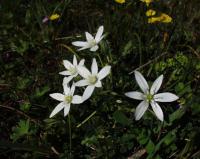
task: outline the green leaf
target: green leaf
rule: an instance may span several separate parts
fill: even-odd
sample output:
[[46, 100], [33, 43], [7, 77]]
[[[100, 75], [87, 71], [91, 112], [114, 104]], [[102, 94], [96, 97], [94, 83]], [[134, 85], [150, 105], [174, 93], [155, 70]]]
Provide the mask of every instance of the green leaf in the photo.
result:
[[185, 111], [185, 109], [183, 108], [181, 108], [177, 110], [169, 116], [170, 125], [171, 124], [176, 120], [179, 119], [184, 115]]
[[113, 117], [115, 121], [125, 126], [132, 124], [131, 123], [129, 119], [124, 115], [125, 114], [120, 111], [116, 111], [113, 113]]
[[38, 87], [36, 90], [35, 96], [37, 97], [41, 97], [42, 96], [50, 90], [51, 89], [47, 86], [45, 86], [39, 89]]
[[152, 154], [150, 153], [154, 152], [155, 148], [155, 145], [150, 139], [148, 143], [146, 146], [146, 150], [148, 154]]
[[17, 126], [13, 128], [13, 135], [12, 133], [10, 137], [14, 142], [25, 135], [29, 134], [29, 130], [30, 126], [29, 120], [25, 121], [26, 120], [20, 120]]

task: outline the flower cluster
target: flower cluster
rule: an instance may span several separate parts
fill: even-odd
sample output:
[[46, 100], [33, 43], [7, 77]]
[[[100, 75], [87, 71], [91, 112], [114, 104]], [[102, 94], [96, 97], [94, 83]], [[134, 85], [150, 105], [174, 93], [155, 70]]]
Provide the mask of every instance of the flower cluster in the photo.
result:
[[[71, 64], [71, 62], [67, 60], [63, 60], [63, 64], [65, 68], [65, 70], [61, 72], [59, 72], [59, 74], [65, 76], [63, 79], [63, 85], [64, 93], [56, 93], [50, 94], [50, 97], [54, 98], [56, 100], [60, 101], [60, 102], [54, 109], [50, 115], [50, 118], [54, 116], [56, 114], [63, 109], [64, 109], [64, 116], [66, 116], [69, 112], [71, 103], [72, 104], [80, 104], [90, 98], [96, 86], [97, 87], [102, 87], [102, 83], [101, 80], [105, 78], [110, 72], [111, 68], [111, 66], [107, 66], [103, 67], [99, 72], [98, 65], [95, 58], [93, 58], [91, 68], [91, 72], [84, 66], [85, 60], [83, 59], [78, 62], [76, 57], [74, 54], [73, 58], [73, 62]], [[78, 51], [86, 49], [90, 49], [90, 51], [94, 51], [98, 50], [98, 43], [103, 39], [104, 35], [103, 34], [102, 36], [104, 27], [100, 26], [95, 37], [95, 39], [90, 33], [86, 32], [86, 40], [88, 41], [80, 41], [72, 42], [72, 45], [83, 47]], [[76, 95], [74, 95], [75, 89], [77, 87], [84, 87], [87, 86], [85, 90], [84, 91], [82, 96]], [[82, 80], [76, 81], [75, 81], [77, 76], [79, 76], [83, 78]], [[71, 83], [71, 88], [70, 86]]]
[[[72, 64], [69, 60], [63, 60], [63, 64], [66, 69], [58, 74], [65, 76], [63, 80], [63, 85], [64, 93], [54, 93], [49, 95], [60, 102], [54, 109], [49, 117], [52, 117], [64, 108], [64, 117], [69, 113], [71, 103], [72, 104], [78, 104], [82, 103], [90, 98], [95, 88], [102, 87], [102, 81], [110, 72], [112, 66], [105, 66], [100, 70], [99, 70], [97, 62], [95, 58], [93, 58], [91, 66], [91, 70], [87, 69], [84, 64], [86, 60], [82, 59], [78, 62], [76, 56], [74, 55]], [[133, 91], [125, 93], [125, 95], [131, 98], [138, 100], [143, 100], [137, 107], [135, 113], [135, 119], [137, 120], [141, 119], [141, 118], [150, 105], [158, 119], [162, 121], [164, 120], [163, 112], [161, 108], [157, 102], [171, 102], [176, 100], [179, 98], [176, 95], [168, 92], [162, 93], [157, 93], [161, 86], [163, 79], [163, 75], [159, 76], [153, 83], [151, 87], [149, 87], [148, 83], [140, 72], [135, 71], [135, 78], [137, 83], [141, 89], [142, 93], [141, 92]], [[71, 43], [75, 46], [82, 47], [77, 51], [88, 49], [93, 52], [99, 49], [98, 43], [104, 38], [103, 32], [104, 26], [100, 26], [94, 38], [91, 33], [85, 32], [86, 37], [86, 41], [77, 41]], [[84, 91], [82, 96], [78, 95], [74, 95], [75, 89], [77, 87], [86, 87]], [[145, 14], [150, 15], [154, 15], [156, 12], [152, 10]], [[82, 77], [82, 79], [76, 82], [76, 76]], [[71, 87], [69, 86], [71, 82]]]
[[155, 16], [157, 12], [154, 10], [150, 9], [146, 11], [146, 15], [148, 18], [148, 23], [156, 23], [157, 22], [168, 23], [172, 22], [172, 18], [168, 15], [164, 13], [160, 13], [159, 15]]
[[[146, 11], [146, 15], [148, 19], [148, 23], [157, 23], [159, 22], [164, 23], [168, 23], [172, 22], [172, 18], [168, 15], [165, 13], [158, 13], [157, 15], [157, 12], [155, 10], [149, 9]], [[147, 8], [151, 5], [150, 4], [154, 2], [154, 0], [139, 0], [142, 2], [146, 4]], [[115, 0], [115, 2], [122, 4], [126, 2], [125, 0]]]

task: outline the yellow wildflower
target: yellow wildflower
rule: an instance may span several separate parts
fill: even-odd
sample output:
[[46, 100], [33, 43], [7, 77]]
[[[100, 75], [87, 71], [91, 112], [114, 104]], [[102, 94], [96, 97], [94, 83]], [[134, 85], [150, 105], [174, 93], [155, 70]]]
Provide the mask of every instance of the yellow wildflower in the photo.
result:
[[147, 17], [152, 16], [153, 16], [157, 13], [155, 12], [157, 11], [150, 9], [146, 11], [146, 16], [149, 16]]
[[152, 17], [148, 18], [148, 23], [156, 23], [157, 22], [168, 23], [172, 22], [172, 18], [168, 15], [164, 13], [163, 12], [160, 16], [156, 17]]
[[48, 18], [52, 21], [55, 20], [61, 17], [60, 16], [59, 14], [53, 14]]
[[152, 4], [153, 0], [139, 0], [141, 1], [147, 4], [145, 5], [148, 7], [151, 2]]
[[121, 4], [125, 3], [125, 0], [116, 0], [114, 1]]

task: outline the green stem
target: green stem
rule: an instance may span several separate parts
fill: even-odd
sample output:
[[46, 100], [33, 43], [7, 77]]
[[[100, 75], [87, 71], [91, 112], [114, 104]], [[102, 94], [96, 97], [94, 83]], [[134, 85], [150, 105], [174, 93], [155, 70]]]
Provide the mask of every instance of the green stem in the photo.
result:
[[139, 44], [139, 48], [140, 60], [140, 66], [142, 63], [142, 45], [140, 36], [136, 33], [134, 33], [137, 38]]
[[70, 142], [69, 147], [70, 145], [69, 150], [70, 148], [69, 158], [71, 159], [72, 143], [72, 139], [71, 132], [71, 125], [70, 114], [68, 114], [68, 118], [69, 130], [69, 144]]
[[76, 126], [78, 128], [88, 121], [90, 118], [96, 114], [96, 111], [95, 111], [90, 115], [89, 115], [86, 119]]
[[97, 52], [97, 55], [100, 61], [101, 65], [102, 66], [103, 66], [103, 62], [102, 62], [101, 58]]

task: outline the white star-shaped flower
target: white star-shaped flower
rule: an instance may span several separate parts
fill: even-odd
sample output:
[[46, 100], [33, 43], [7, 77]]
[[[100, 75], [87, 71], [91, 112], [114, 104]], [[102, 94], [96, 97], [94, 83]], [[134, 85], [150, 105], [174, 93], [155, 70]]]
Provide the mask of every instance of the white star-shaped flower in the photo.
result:
[[95, 37], [93, 37], [90, 33], [86, 32], [85, 31], [86, 39], [88, 41], [78, 41], [72, 42], [72, 45], [77, 46], [82, 48], [78, 49], [79, 51], [82, 50], [86, 49], [90, 49], [90, 51], [94, 52], [98, 50], [99, 46], [98, 47], [99, 42], [103, 39], [104, 35], [103, 36], [104, 27], [102, 26], [101, 25], [98, 29], [98, 30]]
[[56, 114], [63, 109], [64, 109], [64, 116], [66, 116], [69, 112], [71, 103], [72, 104], [79, 104], [83, 102], [82, 97], [78, 95], [74, 95], [75, 87], [76, 86], [72, 85], [71, 88], [67, 85], [63, 85], [64, 89], [64, 93], [65, 94], [57, 93], [50, 94], [50, 98], [51, 97], [61, 102], [54, 108], [54, 109], [50, 115], [50, 118], [54, 116]]
[[111, 66], [107, 66], [103, 67], [98, 73], [98, 68], [97, 63], [95, 58], [93, 58], [93, 60], [91, 68], [91, 73], [86, 67], [80, 66], [79, 65], [78, 70], [79, 74], [85, 79], [83, 79], [75, 83], [75, 85], [80, 87], [83, 86], [87, 86], [83, 94], [83, 99], [84, 101], [88, 99], [92, 94], [96, 86], [97, 87], [102, 87], [102, 85], [101, 80], [107, 76], [110, 72]]
[[135, 71], [135, 77], [136, 81], [143, 93], [135, 91], [125, 93], [125, 95], [131, 98], [138, 100], [142, 100], [142, 101], [137, 107], [135, 113], [135, 119], [138, 120], [141, 118], [149, 106], [149, 104], [150, 104], [155, 114], [159, 120], [163, 121], [164, 115], [163, 117], [163, 112], [161, 108], [157, 102], [172, 102], [178, 99], [179, 97], [174, 94], [168, 92], [160, 93], [156, 94], [158, 91], [162, 83], [163, 79], [163, 75], [160, 75], [153, 83], [150, 89], [149, 86], [147, 82], [141, 73], [137, 71]]
[[63, 60], [63, 63], [66, 69], [66, 71], [63, 71], [58, 74], [60, 74], [65, 76], [69, 76], [63, 79], [66, 79], [64, 80], [65, 84], [68, 84], [72, 79], [78, 75], [77, 67], [79, 66], [83, 66], [84, 65], [84, 61], [86, 60], [82, 59], [79, 63], [80, 64], [78, 64], [76, 56], [74, 54], [73, 61], [73, 65], [70, 61], [66, 60]]

